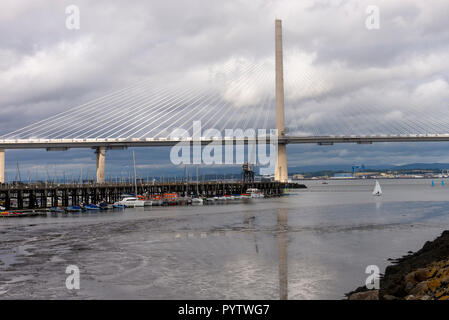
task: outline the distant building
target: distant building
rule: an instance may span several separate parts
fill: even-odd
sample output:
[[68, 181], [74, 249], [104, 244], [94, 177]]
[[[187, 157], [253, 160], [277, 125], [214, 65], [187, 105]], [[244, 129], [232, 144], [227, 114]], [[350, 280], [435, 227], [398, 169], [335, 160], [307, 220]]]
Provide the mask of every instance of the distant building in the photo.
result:
[[335, 173], [332, 178], [333, 179], [344, 179], [353, 178], [352, 173]]
[[305, 177], [301, 174], [294, 174], [292, 178], [294, 180], [303, 180], [304, 178]]
[[369, 178], [377, 176], [380, 173], [376, 172], [356, 172], [355, 175], [356, 178]]

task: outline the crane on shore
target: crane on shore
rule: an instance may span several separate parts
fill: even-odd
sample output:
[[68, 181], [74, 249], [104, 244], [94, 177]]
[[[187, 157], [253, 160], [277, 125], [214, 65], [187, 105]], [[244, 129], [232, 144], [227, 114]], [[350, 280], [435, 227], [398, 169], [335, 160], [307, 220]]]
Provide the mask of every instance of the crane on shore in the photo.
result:
[[359, 166], [353, 165], [352, 168], [352, 176], [355, 177], [356, 168], [357, 169], [361, 169], [358, 171], [365, 170], [365, 166], [366, 165], [362, 164]]

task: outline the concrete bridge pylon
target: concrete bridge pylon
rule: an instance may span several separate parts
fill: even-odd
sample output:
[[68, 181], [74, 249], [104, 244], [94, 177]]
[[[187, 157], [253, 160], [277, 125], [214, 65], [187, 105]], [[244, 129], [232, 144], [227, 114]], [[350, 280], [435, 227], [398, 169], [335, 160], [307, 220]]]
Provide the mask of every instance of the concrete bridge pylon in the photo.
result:
[[[285, 125], [284, 102], [284, 90], [283, 67], [282, 23], [282, 21], [277, 19], [275, 22], [275, 62], [276, 84], [276, 128], [278, 131], [278, 137], [285, 137]], [[281, 182], [288, 182], [288, 177], [287, 160], [286, 147], [286, 143], [278, 143], [277, 150], [277, 157], [275, 173], [275, 180]]]

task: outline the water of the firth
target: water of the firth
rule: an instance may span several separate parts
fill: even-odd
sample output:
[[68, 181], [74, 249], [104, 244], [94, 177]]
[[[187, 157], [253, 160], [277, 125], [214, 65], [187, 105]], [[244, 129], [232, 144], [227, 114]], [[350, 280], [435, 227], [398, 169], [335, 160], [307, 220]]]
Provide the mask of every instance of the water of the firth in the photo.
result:
[[[133, 299], [278, 299], [287, 295], [289, 299], [342, 299], [345, 293], [365, 283], [365, 268], [369, 265], [378, 265], [382, 273], [391, 258], [396, 258], [422, 247], [425, 241], [433, 239], [449, 226], [449, 186], [441, 186], [441, 180], [432, 188], [430, 180], [380, 180], [384, 196], [378, 197], [371, 196], [374, 180], [354, 181], [305, 182], [309, 188], [281, 198], [255, 200], [247, 204], [238, 204], [138, 209], [131, 209], [121, 212], [50, 216], [44, 218], [0, 219], [0, 299], [24, 298]], [[67, 265], [77, 265], [80, 270], [80, 290], [70, 291], [65, 287]]]

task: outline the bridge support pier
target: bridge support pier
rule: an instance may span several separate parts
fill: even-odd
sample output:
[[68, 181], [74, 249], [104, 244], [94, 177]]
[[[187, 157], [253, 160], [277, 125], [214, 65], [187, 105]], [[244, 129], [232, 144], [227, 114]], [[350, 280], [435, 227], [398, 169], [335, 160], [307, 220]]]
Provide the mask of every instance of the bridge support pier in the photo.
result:
[[105, 166], [106, 148], [104, 147], [97, 147], [96, 150], [96, 179], [97, 183], [104, 183], [105, 181]]
[[287, 144], [278, 144], [277, 149], [277, 160], [275, 174], [275, 181], [283, 182], [287, 182], [288, 180], [287, 158], [286, 145]]
[[4, 149], [0, 149], [0, 183], [5, 183], [5, 151]]

